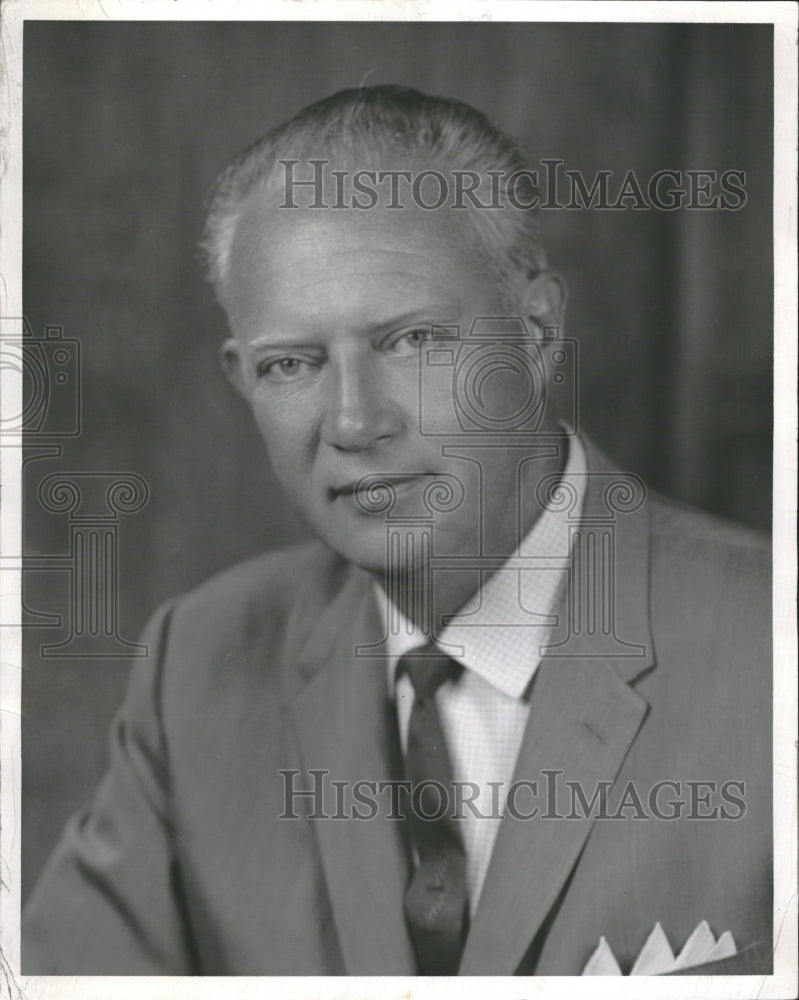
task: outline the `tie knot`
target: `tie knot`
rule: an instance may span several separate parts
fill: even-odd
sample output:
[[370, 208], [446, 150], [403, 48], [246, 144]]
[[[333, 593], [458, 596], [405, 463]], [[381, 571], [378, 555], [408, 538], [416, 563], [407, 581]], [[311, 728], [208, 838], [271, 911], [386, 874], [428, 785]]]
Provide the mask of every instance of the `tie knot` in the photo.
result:
[[419, 700], [427, 700], [432, 698], [440, 686], [447, 681], [457, 679], [464, 669], [459, 663], [436, 648], [431, 642], [413, 651], [400, 658], [397, 669], [397, 678], [405, 672], [408, 676], [414, 689], [415, 697]]

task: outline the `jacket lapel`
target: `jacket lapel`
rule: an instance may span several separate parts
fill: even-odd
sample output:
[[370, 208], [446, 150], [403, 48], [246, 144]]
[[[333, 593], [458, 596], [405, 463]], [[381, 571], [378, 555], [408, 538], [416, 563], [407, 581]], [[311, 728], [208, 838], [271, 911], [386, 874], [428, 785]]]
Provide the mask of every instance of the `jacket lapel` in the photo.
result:
[[[595, 563], [576, 561], [558, 613], [558, 625], [533, 681], [529, 717], [513, 781], [537, 781], [537, 802], [519, 796], [517, 814], [538, 805], [541, 813], [534, 819], [513, 818], [507, 811], [501, 823], [487, 875], [461, 963], [459, 975], [512, 975], [518, 968], [568, 880], [594, 824], [590, 817], [569, 819], [542, 818], [545, 810], [565, 816], [572, 805], [566, 781], [578, 783], [589, 803], [599, 782], [612, 782], [638, 732], [649, 706], [628, 684], [654, 661], [648, 617], [648, 513], [645, 504], [615, 517], [611, 602], [615, 629], [585, 628], [585, 619], [576, 623], [581, 634], [574, 638], [574, 594], [587, 594], [597, 584]], [[607, 501], [607, 476], [624, 477], [588, 444], [589, 472], [582, 526], [602, 522]], [[552, 783], [557, 781], [557, 797], [552, 794]]]
[[[396, 724], [387, 695], [386, 659], [356, 655], [356, 647], [377, 642], [380, 617], [368, 577], [353, 570], [343, 588], [314, 628], [300, 655], [299, 669], [306, 682], [292, 703], [292, 715], [306, 769], [325, 769], [330, 781], [347, 781], [346, 815], [353, 804], [352, 785], [359, 780], [372, 782], [396, 778]], [[407, 878], [407, 863], [399, 820], [387, 819], [386, 796], [376, 796], [380, 807], [373, 819], [311, 819], [316, 834], [347, 974], [356, 975], [407, 975], [415, 973], [414, 957], [404, 922], [403, 896]], [[324, 806], [328, 816], [336, 813], [337, 805], [332, 789]]]

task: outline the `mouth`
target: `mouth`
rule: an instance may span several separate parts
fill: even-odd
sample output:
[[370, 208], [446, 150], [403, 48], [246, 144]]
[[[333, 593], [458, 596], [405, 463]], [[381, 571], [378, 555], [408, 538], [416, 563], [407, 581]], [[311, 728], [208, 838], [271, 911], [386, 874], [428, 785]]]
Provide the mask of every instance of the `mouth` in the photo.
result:
[[350, 482], [328, 488], [328, 496], [331, 501], [341, 498], [346, 498], [353, 501], [366, 512], [373, 512], [391, 504], [397, 498], [411, 492], [420, 485], [433, 479], [433, 474], [429, 473], [405, 472], [407, 473], [370, 473]]

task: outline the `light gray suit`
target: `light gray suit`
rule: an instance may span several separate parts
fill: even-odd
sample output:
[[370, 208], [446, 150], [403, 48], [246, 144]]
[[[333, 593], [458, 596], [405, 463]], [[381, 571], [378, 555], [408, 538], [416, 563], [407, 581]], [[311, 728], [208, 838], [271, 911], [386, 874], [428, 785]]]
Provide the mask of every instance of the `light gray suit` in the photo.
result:
[[[352, 655], [355, 646], [381, 639], [371, 580], [320, 545], [314, 544], [249, 561], [160, 610], [146, 633], [152, 654], [134, 667], [128, 695], [113, 732], [111, 766], [92, 806], [72, 820], [31, 901], [22, 930], [25, 973], [275, 975], [402, 975], [416, 972], [401, 908], [409, 867], [401, 823], [381, 816], [369, 821], [278, 819], [286, 807], [283, 770], [298, 770], [297, 786], [310, 787], [309, 769], [327, 769], [335, 781], [397, 777], [396, 725], [387, 695], [385, 661]], [[555, 769], [590, 793], [599, 781], [614, 781], [611, 803], [631, 781], [644, 797], [661, 780], [690, 781], [743, 782], [744, 815], [727, 819], [503, 819], [463, 957], [460, 974], [579, 975], [602, 934], [626, 973], [658, 920], [676, 950], [703, 918], [717, 935], [729, 929], [743, 954], [707, 971], [767, 973], [772, 950], [770, 550], [751, 534], [651, 497], [636, 510], [617, 516], [614, 569], [615, 633], [636, 655], [610, 654], [601, 629], [544, 657], [533, 682], [529, 718], [515, 776], [526, 780]], [[588, 444], [589, 473], [614, 473], [613, 467]], [[588, 486], [585, 517], [602, 515], [602, 497]], [[569, 632], [568, 592], [559, 616], [555, 642]]]

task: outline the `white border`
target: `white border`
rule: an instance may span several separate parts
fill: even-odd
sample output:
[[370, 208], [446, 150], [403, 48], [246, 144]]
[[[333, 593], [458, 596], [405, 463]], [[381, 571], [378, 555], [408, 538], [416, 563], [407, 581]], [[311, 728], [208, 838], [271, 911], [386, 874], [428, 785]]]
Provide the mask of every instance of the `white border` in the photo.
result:
[[791, 15], [792, 4], [736, 0], [728, 2], [688, 2], [684, 0], [540, 0], [267, 0], [165, 0], [10, 0], [8, 6], [14, 16], [19, 11], [24, 19], [117, 20], [173, 21], [179, 20], [260, 21], [277, 20], [300, 21], [473, 21], [598, 22], [773, 23], [789, 31], [795, 20]]
[[[0, 996], [39, 998], [206, 998], [216, 1000], [221, 993], [238, 997], [347, 998], [369, 1000], [411, 998], [482, 999], [489, 991], [497, 997], [615, 998], [780, 998], [797, 996], [796, 942], [797, 938], [797, 799], [795, 742], [797, 731], [796, 623], [797, 365], [797, 123], [796, 4], [762, 2], [684, 3], [497, 0], [491, 3], [468, 0], [344, 0], [273, 0], [268, 6], [253, 0], [0, 0], [0, 185], [0, 316], [22, 316], [21, 288], [22, 98], [22, 31], [24, 20], [144, 20], [473, 21], [755, 22], [775, 24], [775, 112], [774, 241], [775, 284], [774, 567], [775, 714], [774, 745], [775, 891], [775, 975], [763, 977], [674, 977], [586, 979], [567, 977], [429, 979], [417, 978], [314, 978], [22, 977], [19, 972], [20, 840], [16, 819], [21, 815], [20, 764], [20, 629], [6, 629], [0, 640], [0, 750], [2, 762], [0, 853], [4, 888], [0, 894]], [[0, 457], [2, 552], [21, 552], [20, 447], [2, 447]], [[20, 580], [9, 586], [5, 576], [0, 595], [0, 620], [19, 620]], [[20, 413], [21, 379], [3, 371], [1, 403], [4, 414]]]

